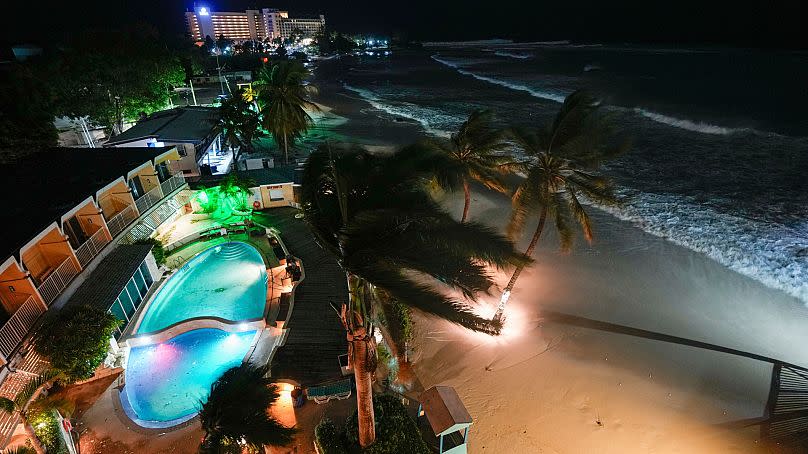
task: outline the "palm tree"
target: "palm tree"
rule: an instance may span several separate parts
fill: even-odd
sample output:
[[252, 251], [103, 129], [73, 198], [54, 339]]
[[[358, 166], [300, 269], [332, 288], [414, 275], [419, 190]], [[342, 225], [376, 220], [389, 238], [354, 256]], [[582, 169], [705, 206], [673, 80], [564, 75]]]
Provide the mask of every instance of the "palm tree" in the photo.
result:
[[494, 116], [491, 110], [476, 110], [469, 117], [448, 140], [430, 140], [421, 144], [437, 151], [443, 162], [436, 166], [435, 181], [442, 189], [455, 190], [462, 186], [465, 198], [461, 222], [467, 221], [470, 205], [470, 181], [475, 180], [490, 189], [505, 192], [507, 188], [503, 178], [503, 172], [509, 169], [512, 157], [501, 152], [509, 145], [505, 138], [505, 133], [493, 125]]
[[[321, 148], [310, 155], [304, 168], [302, 199], [306, 219], [320, 244], [332, 253], [346, 273], [349, 297], [338, 311], [349, 341], [349, 361], [353, 369], [356, 383], [360, 445], [364, 447], [373, 443], [375, 436], [371, 381], [376, 364], [374, 333], [374, 321], [383, 310], [380, 306], [394, 300], [407, 306], [478, 331], [496, 332], [500, 325], [473, 313], [466, 300], [474, 300], [476, 292], [489, 292], [494, 283], [485, 266], [489, 264], [499, 267], [524, 264], [526, 260], [507, 239], [488, 228], [476, 223], [459, 223], [434, 202], [425, 188], [435, 157], [425, 154], [419, 158], [413, 153], [396, 153], [384, 156], [374, 155], [360, 148], [334, 150]], [[447, 296], [447, 290], [459, 291], [465, 299]]]
[[219, 115], [214, 127], [214, 133], [221, 134], [224, 141], [232, 151], [235, 147], [234, 164], [238, 171], [238, 159], [242, 150], [251, 148], [254, 140], [261, 136], [259, 114], [253, 109], [244, 92], [240, 90], [234, 96], [224, 101], [219, 109]]
[[249, 364], [243, 364], [225, 371], [212, 385], [207, 401], [202, 404], [199, 414], [204, 435], [200, 448], [200, 453], [241, 453], [244, 446], [254, 452], [263, 452], [264, 446], [282, 446], [290, 443], [297, 430], [283, 425], [270, 415], [269, 409], [279, 397], [278, 387], [267, 376], [268, 366], [259, 367]]
[[307, 69], [298, 61], [284, 61], [267, 68], [262, 68], [258, 74], [258, 80], [254, 85], [254, 89], [258, 95], [258, 102], [261, 109], [261, 125], [271, 133], [276, 143], [283, 144], [285, 160], [288, 164], [288, 151], [289, 141], [293, 143], [312, 126], [313, 121], [305, 109], [319, 110], [316, 104], [310, 101], [309, 97], [317, 91], [314, 87], [305, 83], [305, 79], [309, 74]]
[[[579, 199], [579, 195], [602, 205], [614, 205], [618, 203], [611, 180], [594, 172], [602, 162], [627, 151], [628, 142], [615, 147], [608, 142], [612, 131], [608, 118], [600, 114], [598, 102], [586, 92], [576, 91], [568, 96], [553, 122], [535, 131], [515, 130], [513, 134], [515, 142], [521, 147], [529, 159], [522, 165], [526, 176], [516, 189], [512, 197], [513, 208], [508, 228], [508, 236], [515, 240], [521, 233], [528, 215], [538, 213], [539, 222], [525, 253], [529, 258], [533, 254], [548, 218], [552, 219], [559, 236], [561, 251], [569, 251], [573, 241], [573, 223], [579, 225], [586, 240], [591, 243], [593, 236], [590, 219]], [[524, 266], [517, 266], [502, 294], [494, 319], [501, 322], [507, 302]]]
[[25, 385], [13, 400], [5, 397], [0, 397], [0, 410], [10, 414], [18, 412], [21, 418], [25, 430], [31, 442], [33, 449], [39, 454], [44, 454], [45, 450], [38, 439], [32, 426], [29, 421], [29, 417], [33, 414], [35, 410], [41, 411], [54, 409], [60, 406], [58, 402], [50, 400], [46, 398], [41, 399], [37, 399], [41, 391], [53, 381], [58, 375], [56, 372], [48, 370], [35, 377]]
[[34, 448], [23, 445], [10, 448], [8, 448], [2, 451], [2, 454], [36, 454], [36, 450]]

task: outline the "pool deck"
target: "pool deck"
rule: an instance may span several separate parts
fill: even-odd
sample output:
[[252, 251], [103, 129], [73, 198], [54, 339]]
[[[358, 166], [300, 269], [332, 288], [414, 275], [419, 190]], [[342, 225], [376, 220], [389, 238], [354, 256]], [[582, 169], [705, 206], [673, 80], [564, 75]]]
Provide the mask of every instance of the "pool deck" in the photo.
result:
[[336, 314], [329, 305], [330, 300], [339, 303], [347, 300], [347, 288], [345, 276], [334, 257], [317, 245], [305, 221], [294, 217], [298, 212], [295, 208], [276, 208], [271, 210], [253, 214], [255, 222], [278, 229], [281, 238], [290, 252], [301, 260], [305, 269], [305, 278], [295, 290], [294, 307], [285, 328], [289, 329], [285, 344], [277, 350], [272, 361], [272, 374], [274, 378], [294, 380], [305, 387], [342, 377], [337, 356], [347, 353], [347, 344], [344, 330]]

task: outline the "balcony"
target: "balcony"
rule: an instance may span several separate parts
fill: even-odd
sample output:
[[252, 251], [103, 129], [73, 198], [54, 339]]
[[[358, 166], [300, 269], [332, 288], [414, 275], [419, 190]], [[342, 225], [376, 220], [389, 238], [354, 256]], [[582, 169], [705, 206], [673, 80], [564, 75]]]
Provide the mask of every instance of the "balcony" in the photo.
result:
[[48, 307], [56, 298], [61, 292], [72, 280], [79, 272], [79, 268], [75, 264], [68, 256], [54, 271], [50, 273], [38, 287], [40, 294]]
[[166, 196], [175, 190], [181, 187], [185, 182], [184, 176], [182, 172], [178, 172], [160, 184], [161, 190], [163, 195]]
[[34, 296], [30, 296], [14, 313], [11, 317], [0, 329], [0, 355], [7, 359], [22, 341], [39, 317], [45, 310], [43, 306], [36, 300]]
[[155, 186], [152, 190], [149, 191], [139, 198], [135, 200], [135, 203], [138, 211], [141, 215], [163, 198], [163, 194], [159, 186]]
[[80, 246], [76, 250], [76, 256], [82, 268], [83, 268], [102, 250], [104, 246], [110, 242], [110, 239], [106, 232], [103, 228], [100, 228]]
[[134, 208], [130, 205], [129, 205], [107, 221], [107, 226], [111, 236], [114, 238], [124, 230], [124, 228], [136, 220], [138, 216]]

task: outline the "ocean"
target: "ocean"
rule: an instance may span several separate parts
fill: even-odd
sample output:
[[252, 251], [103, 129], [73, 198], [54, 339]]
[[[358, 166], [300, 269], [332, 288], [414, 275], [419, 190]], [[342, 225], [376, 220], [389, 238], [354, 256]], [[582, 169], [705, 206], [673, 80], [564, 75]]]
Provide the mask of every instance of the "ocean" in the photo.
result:
[[395, 52], [387, 56], [371, 55], [343, 58], [329, 64], [339, 66], [338, 78], [346, 92], [369, 103], [380, 121], [417, 123], [429, 134], [448, 136], [476, 108], [493, 108], [503, 125], [538, 126], [552, 118], [566, 95], [577, 89], [587, 89], [603, 100], [604, 108], [612, 115], [620, 134], [633, 139], [632, 151], [611, 163], [603, 170], [614, 178], [626, 203], [621, 207], [608, 209], [609, 213], [653, 234], [706, 255], [729, 268], [789, 294], [808, 304], [808, 116], [805, 109], [808, 104], [808, 53], [718, 49], [683, 49], [633, 46], [573, 45], [565, 42], [521, 44], [502, 42], [483, 42], [466, 45], [445, 44], [414, 51]]

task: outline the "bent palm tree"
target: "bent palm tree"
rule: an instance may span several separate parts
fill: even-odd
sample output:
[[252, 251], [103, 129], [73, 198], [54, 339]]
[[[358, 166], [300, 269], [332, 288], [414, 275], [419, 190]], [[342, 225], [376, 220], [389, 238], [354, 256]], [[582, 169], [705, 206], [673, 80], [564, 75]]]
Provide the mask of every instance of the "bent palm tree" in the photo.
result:
[[429, 140], [420, 145], [436, 151], [442, 162], [435, 169], [435, 181], [441, 188], [454, 191], [462, 186], [464, 193], [464, 205], [461, 222], [465, 222], [468, 218], [470, 203], [470, 190], [469, 185], [472, 180], [478, 181], [488, 188], [502, 192], [507, 190], [503, 175], [512, 159], [509, 155], [500, 152], [508, 146], [504, 132], [493, 125], [493, 112], [489, 110], [476, 110], [469, 117], [448, 140]]
[[261, 112], [261, 125], [270, 132], [278, 145], [283, 144], [285, 160], [288, 164], [288, 151], [289, 141], [293, 143], [312, 126], [313, 121], [305, 109], [316, 110], [320, 109], [308, 98], [317, 90], [304, 82], [309, 73], [299, 61], [285, 61], [263, 69], [258, 74], [258, 80], [254, 85]]
[[259, 127], [260, 122], [258, 113], [251, 108], [251, 103], [245, 99], [244, 92], [241, 90], [232, 97], [224, 101], [219, 109], [219, 116], [214, 126], [214, 134], [221, 134], [224, 141], [231, 149], [236, 149], [233, 161], [238, 171], [238, 159], [242, 150], [251, 148], [252, 144], [261, 134]]
[[51, 383], [58, 375], [55, 371], [45, 371], [28, 382], [16, 396], [13, 400], [4, 397], [0, 397], [0, 410], [10, 414], [15, 412], [19, 413], [25, 430], [31, 442], [32, 447], [36, 452], [41, 454], [46, 452], [29, 421], [32, 410], [44, 410], [53, 409], [58, 406], [57, 402], [52, 402], [47, 399], [37, 399], [42, 389]]
[[199, 414], [202, 427], [205, 433], [200, 449], [200, 453], [241, 453], [244, 445], [257, 452], [261, 452], [265, 446], [282, 446], [290, 443], [296, 430], [283, 425], [270, 415], [269, 408], [280, 397], [276, 386], [267, 376], [268, 366], [258, 367], [248, 364], [243, 364], [225, 371], [213, 384], [207, 401], [203, 403]]
[[[514, 131], [514, 138], [529, 158], [523, 165], [526, 177], [515, 190], [512, 198], [513, 208], [508, 230], [509, 237], [514, 239], [520, 235], [528, 215], [538, 212], [539, 222], [524, 255], [532, 256], [548, 217], [552, 219], [559, 236], [562, 251], [569, 251], [573, 241], [573, 223], [580, 225], [585, 239], [591, 243], [593, 236], [590, 219], [579, 199], [579, 194], [601, 205], [614, 205], [618, 203], [611, 180], [594, 172], [603, 161], [614, 157], [627, 150], [627, 142], [617, 147], [608, 143], [612, 130], [607, 118], [598, 113], [599, 105], [594, 98], [582, 91], [576, 91], [568, 96], [553, 122], [535, 132], [520, 130]], [[502, 294], [494, 319], [501, 322], [507, 300], [525, 266], [517, 266]]]
[[425, 187], [433, 161], [428, 154], [417, 160], [413, 154], [374, 155], [360, 148], [333, 150], [321, 149], [310, 155], [304, 170], [302, 199], [307, 221], [321, 245], [331, 252], [345, 271], [350, 297], [339, 311], [349, 341], [349, 360], [356, 378], [360, 445], [369, 446], [375, 439], [371, 379], [376, 363], [374, 333], [374, 320], [382, 310], [378, 306], [390, 300], [478, 331], [497, 332], [499, 325], [474, 314], [466, 301], [446, 295], [447, 290], [459, 291], [466, 300], [473, 300], [477, 292], [486, 292], [495, 284], [485, 268], [488, 264], [500, 267], [524, 264], [526, 260], [507, 239], [488, 228], [475, 223], [458, 223], [431, 199]]

